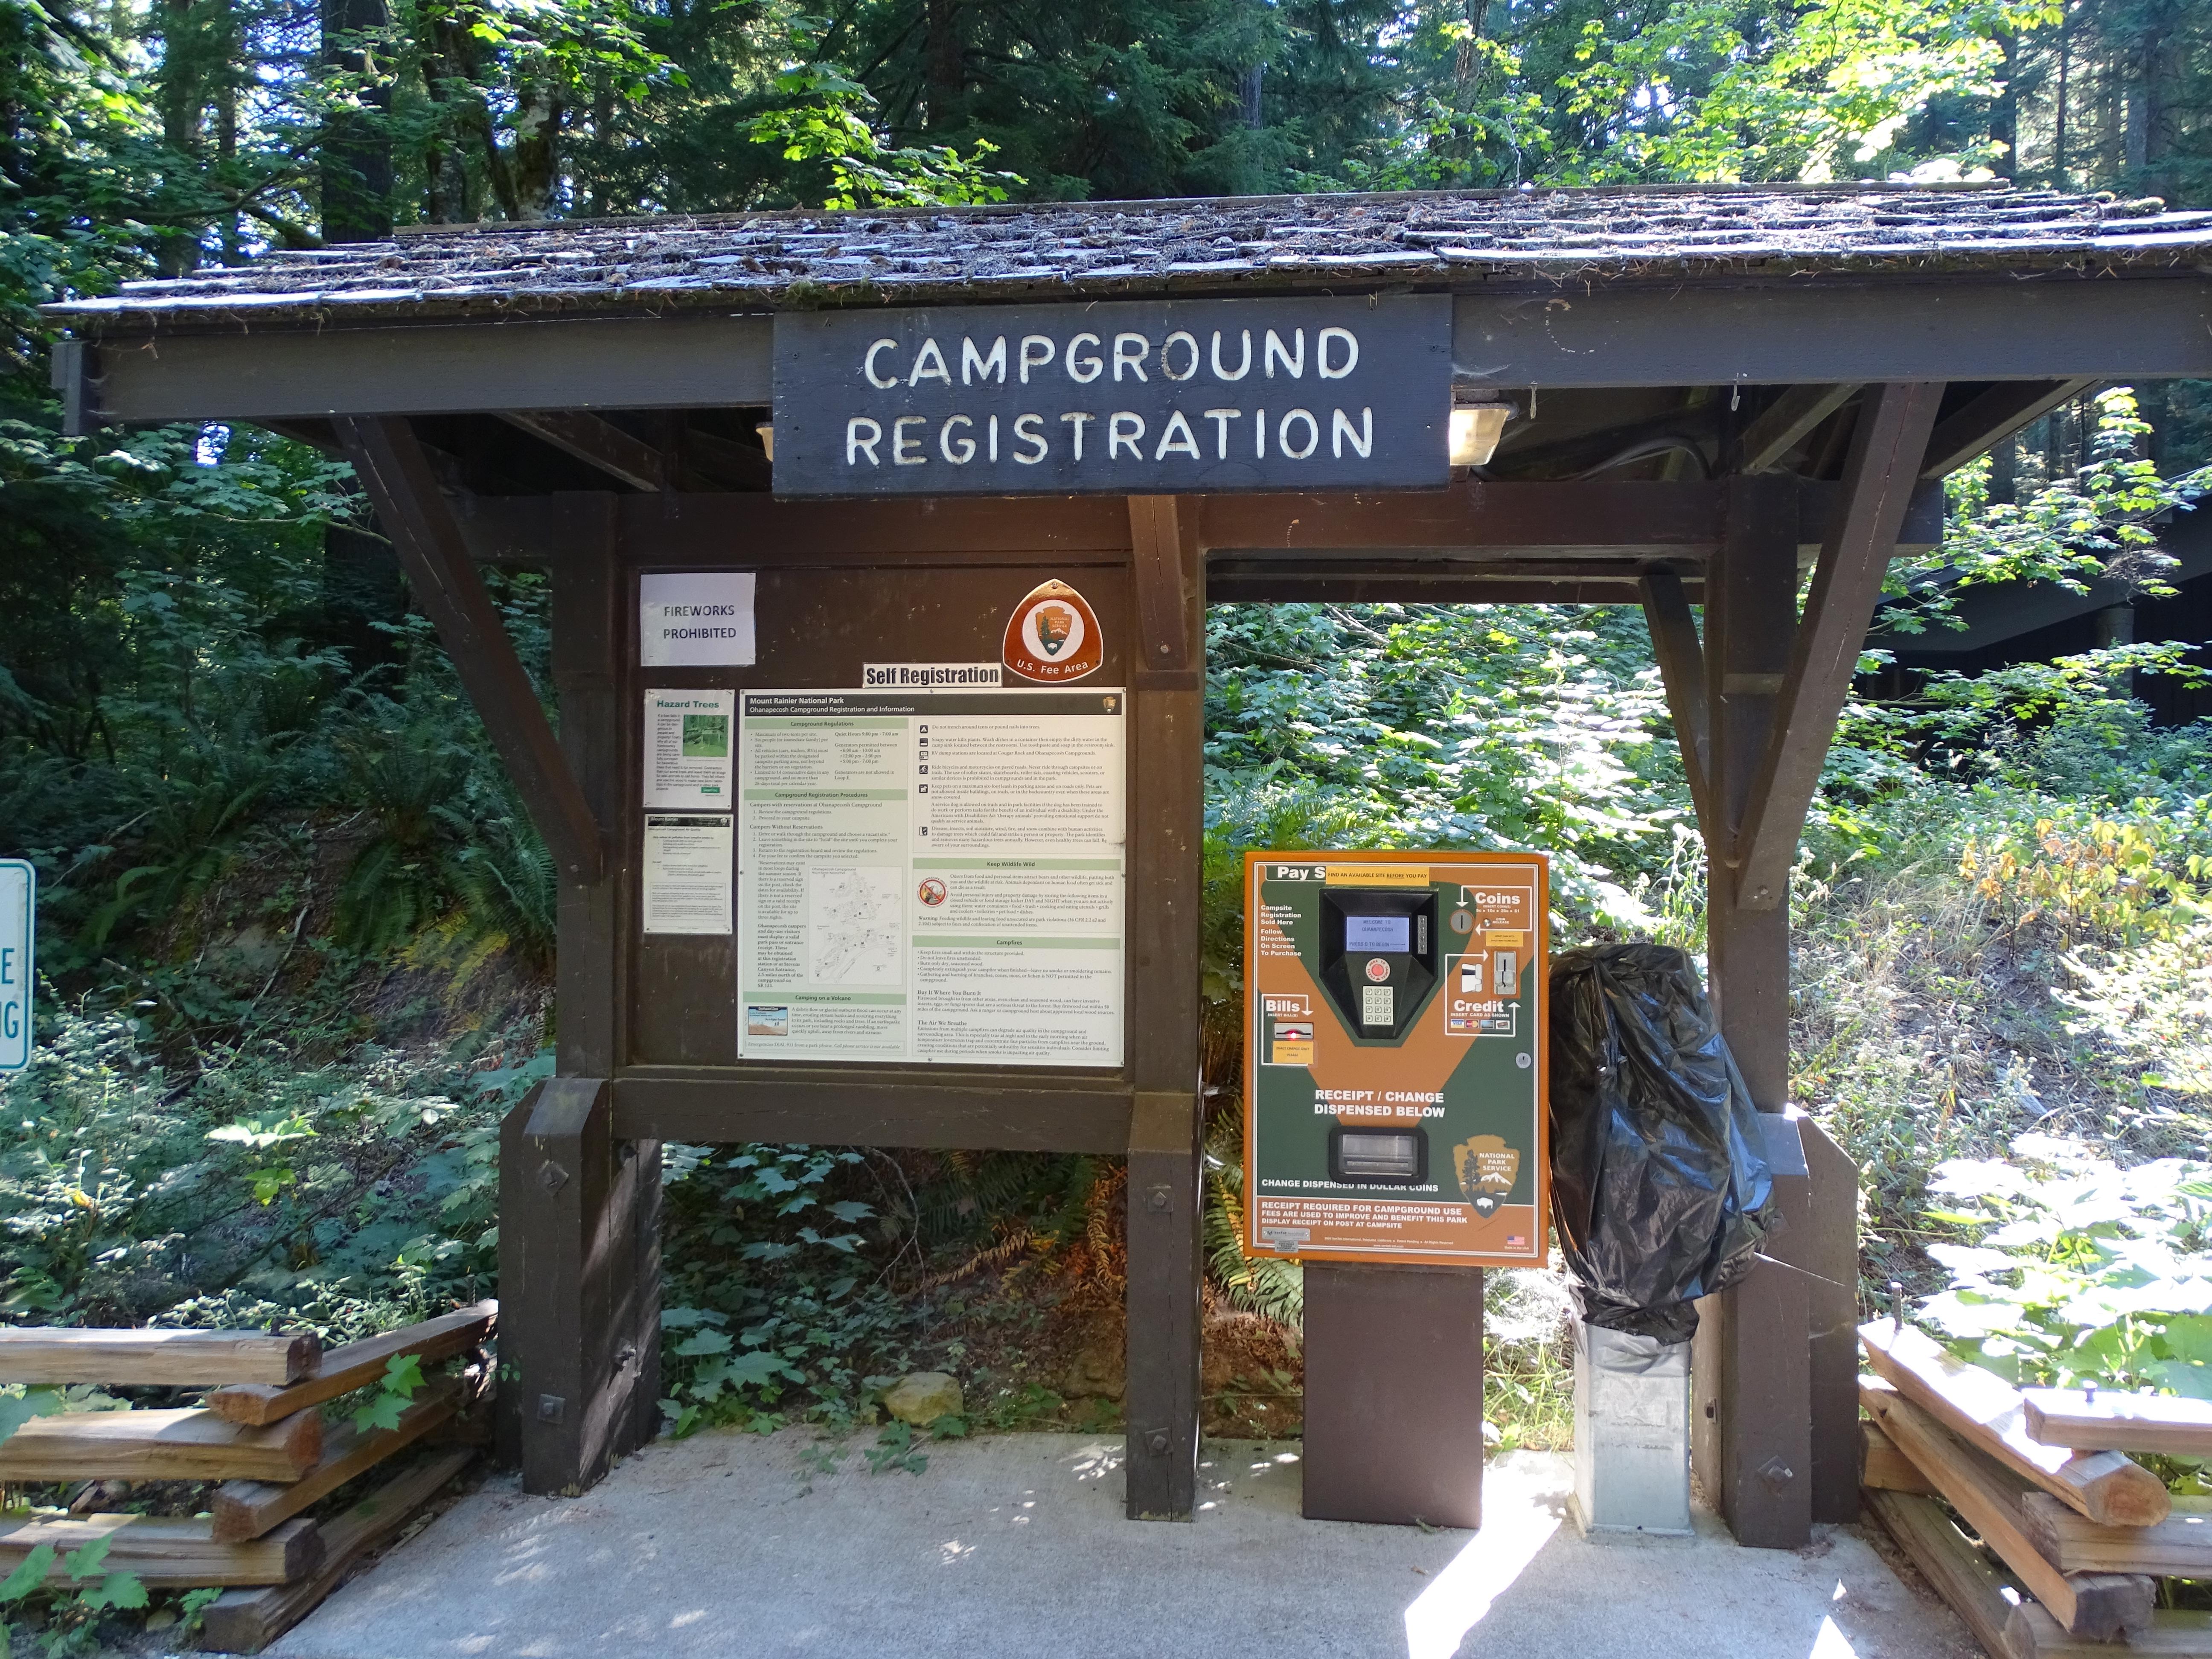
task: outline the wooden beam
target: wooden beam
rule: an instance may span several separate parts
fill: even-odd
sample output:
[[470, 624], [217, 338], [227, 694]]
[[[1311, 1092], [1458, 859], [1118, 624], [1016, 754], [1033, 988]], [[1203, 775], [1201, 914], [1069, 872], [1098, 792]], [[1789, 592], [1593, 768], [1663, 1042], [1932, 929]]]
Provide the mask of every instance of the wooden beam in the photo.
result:
[[[1299, 602], [1469, 605], [1637, 605], [1643, 600], [1633, 578], [1612, 580], [1556, 578], [1512, 579], [1453, 574], [1424, 574], [1399, 572], [1370, 576], [1314, 573], [1274, 566], [1256, 570], [1235, 568], [1208, 577], [1209, 602]], [[1689, 590], [1693, 604], [1703, 589]]]
[[1502, 447], [1486, 471], [1492, 479], [1509, 481], [1545, 476], [1554, 478], [1579, 477], [1588, 469], [1602, 466], [1631, 451], [1644, 451], [1644, 459], [1670, 452], [1650, 445], [1670, 439], [1697, 451], [1702, 461], [1705, 447], [1717, 443], [1723, 405], [1711, 404], [1700, 407], [1676, 407], [1661, 415], [1553, 441], [1510, 449]]
[[198, 1386], [228, 1383], [289, 1383], [315, 1372], [321, 1345], [313, 1334], [271, 1334], [264, 1332], [139, 1328], [0, 1328], [0, 1382], [38, 1384], [99, 1382], [117, 1385]]
[[[325, 1440], [319, 1458], [302, 1472], [282, 1483], [257, 1480], [231, 1480], [217, 1489], [212, 1506], [212, 1534], [217, 1541], [238, 1541], [258, 1537], [305, 1510], [351, 1479], [399, 1451], [455, 1414], [464, 1396], [460, 1382], [451, 1378], [432, 1382], [402, 1413], [397, 1428], [362, 1432], [346, 1423], [333, 1428]], [[301, 1420], [317, 1420], [305, 1413]]]
[[1133, 495], [1127, 498], [1133, 566], [1133, 582], [1139, 623], [1136, 672], [1148, 675], [1183, 674], [1191, 672], [1193, 645], [1188, 636], [1184, 569], [1195, 567], [1196, 559], [1188, 556], [1185, 544], [1190, 527], [1183, 523], [1177, 497], [1170, 495]]
[[279, 1421], [293, 1413], [379, 1381], [392, 1358], [411, 1355], [428, 1365], [475, 1346], [489, 1334], [496, 1317], [498, 1303], [488, 1300], [459, 1311], [330, 1351], [314, 1376], [285, 1388], [258, 1383], [216, 1389], [205, 1396], [205, 1407], [227, 1420], [257, 1425]]
[[[1566, 301], [1554, 282], [1487, 283], [1455, 301], [1451, 344], [1456, 383], [1472, 388], [1871, 383], [1919, 376], [1959, 381], [2061, 378], [2212, 377], [2212, 282], [2190, 266], [2136, 276], [1948, 272], [1931, 279], [1823, 277], [1604, 284]], [[153, 422], [554, 409], [767, 408], [773, 394], [773, 319], [720, 307], [695, 313], [526, 321], [507, 319], [372, 322], [277, 325], [253, 314], [200, 331], [167, 328], [157, 341], [96, 318], [69, 319], [70, 327], [93, 335], [97, 419]]]
[[2041, 1554], [2054, 1565], [2067, 1572], [2127, 1572], [2202, 1579], [2212, 1578], [2212, 1498], [2176, 1498], [2172, 1512], [2165, 1520], [2148, 1527], [2107, 1527], [2089, 1521], [2046, 1492], [2029, 1491], [2021, 1498], [2022, 1530]]
[[1749, 909], [1781, 906], [1806, 815], [1867, 634], [1889, 560], [1893, 556], [1942, 388], [1934, 382], [1888, 383], [1867, 394], [1844, 471], [1844, 509], [1829, 526], [1778, 700], [1765, 757], [1754, 778], [1737, 845], [1736, 903]]
[[1455, 301], [1453, 344], [1455, 385], [1509, 392], [1530, 387], [1876, 383], [1920, 379], [1960, 381], [2093, 376], [2106, 380], [2212, 374], [2212, 283], [2194, 270], [2135, 277], [1946, 274], [1929, 281], [1790, 278], [1773, 282], [1622, 283], [1566, 295], [1553, 283], [1502, 293], [1489, 283]]
[[1941, 478], [1960, 467], [2064, 402], [2070, 401], [2102, 382], [2091, 377], [2051, 380], [1999, 383], [1976, 397], [1954, 414], [1942, 419], [1931, 432], [1919, 475], [1925, 479]]
[[58, 1557], [48, 1574], [48, 1583], [67, 1583], [66, 1565], [60, 1557], [106, 1539], [108, 1547], [100, 1570], [131, 1573], [151, 1588], [283, 1584], [315, 1571], [324, 1559], [325, 1545], [315, 1522], [302, 1517], [286, 1523], [260, 1539], [240, 1543], [216, 1543], [208, 1518], [151, 1516], [126, 1513], [75, 1515], [12, 1511], [0, 1514], [0, 1576], [12, 1571], [40, 1546], [52, 1547]]
[[561, 750], [554, 730], [471, 562], [463, 534], [430, 472], [419, 445], [404, 419], [345, 419], [336, 422], [340, 441], [402, 562], [417, 602], [430, 617], [537, 829], [566, 876], [572, 880], [596, 879], [604, 860], [601, 831]]
[[1830, 385], [1801, 385], [1787, 388], [1747, 424], [1724, 461], [1723, 471], [1755, 474], [1772, 469], [1815, 428], [1862, 389], [1858, 384], [1847, 382]]
[[821, 1068], [775, 1067], [749, 1063], [742, 1068], [628, 1067], [613, 1080], [614, 1133], [618, 1139], [814, 1141], [823, 1144], [1122, 1153], [1128, 1148], [1132, 1109], [1130, 1085], [1121, 1081], [974, 1074], [930, 1075], [950, 1068], [900, 1068], [881, 1076]]
[[[2039, 1445], [2026, 1435], [2021, 1393], [1991, 1373], [1959, 1360], [1922, 1332], [1881, 1319], [1860, 1326], [1859, 1338], [1875, 1370], [1905, 1397], [2019, 1476], [2102, 1524], [2148, 1526], [2164, 1519], [2171, 1510], [2171, 1498], [2157, 1477], [2116, 1452], [2074, 1456], [2063, 1449]], [[1908, 1445], [1907, 1450], [1931, 1477], [1935, 1473]]]
[[269, 1427], [249, 1427], [225, 1420], [202, 1408], [66, 1413], [31, 1419], [0, 1443], [0, 1483], [29, 1483], [112, 1477], [136, 1480], [220, 1480], [239, 1479], [288, 1482], [313, 1466], [324, 1446], [319, 1417], [309, 1413]]
[[325, 1525], [321, 1530], [325, 1559], [313, 1577], [259, 1591], [231, 1590], [216, 1601], [204, 1611], [202, 1645], [219, 1652], [257, 1653], [308, 1613], [338, 1586], [361, 1556], [386, 1541], [471, 1461], [473, 1450], [465, 1448], [435, 1453], [410, 1466]]
[[741, 491], [767, 491], [772, 481], [772, 466], [764, 452], [741, 441], [702, 431], [695, 425], [686, 424], [678, 435], [677, 447], [686, 471], [703, 473], [727, 489]]
[[1710, 844], [1719, 832], [1711, 792], [1711, 726], [1703, 650], [1680, 575], [1661, 569], [1644, 574], [1639, 582], [1641, 599], [1701, 831]]
[[526, 412], [502, 411], [499, 418], [575, 459], [641, 491], [659, 491], [670, 487], [667, 467], [659, 452], [601, 416], [578, 410]]
[[2024, 1422], [2028, 1437], [2038, 1443], [2082, 1450], [2110, 1449], [2191, 1457], [2212, 1457], [2212, 1401], [2100, 1391], [2092, 1395], [2081, 1390], [2034, 1389], [2023, 1391]]
[[[1280, 555], [1532, 559], [1619, 559], [1626, 580], [1643, 560], [1700, 560], [1718, 548], [1725, 503], [1725, 481], [1667, 483], [1601, 479], [1578, 483], [1475, 481], [1431, 492], [1178, 497], [1178, 528], [1206, 545], [1210, 567]], [[726, 559], [735, 544], [762, 569], [894, 562], [1058, 562], [1126, 566], [1132, 538], [1127, 498], [1073, 497], [780, 501], [761, 494], [665, 494], [611, 496], [626, 558], [631, 562]], [[452, 508], [477, 559], [540, 567], [574, 519], [562, 496], [460, 496]], [[1796, 548], [1819, 547], [1843, 502], [1842, 486], [1831, 481], [1783, 480], [1796, 494], [1785, 534]], [[1942, 486], [1930, 483], [1914, 497], [1900, 535], [1908, 547], [1941, 543], [1943, 507]]]
[[1935, 1494], [1936, 1489], [1879, 1425], [1872, 1422], [1861, 1422], [1863, 1447], [1862, 1486], [1869, 1491], [1900, 1492], [1926, 1496]]
[[1206, 496], [1198, 505], [1201, 538], [1211, 554], [1255, 550], [1444, 548], [1588, 548], [1634, 550], [1717, 544], [1722, 501], [1715, 488], [1700, 482], [1677, 484], [1598, 479], [1588, 481], [1467, 481], [1437, 491], [1389, 493], [1263, 494]]
[[2030, 1601], [2013, 1608], [2006, 1627], [2004, 1645], [1990, 1652], [2014, 1659], [2212, 1659], [2212, 1611], [2160, 1609], [2154, 1613], [2147, 1627], [2130, 1632], [2124, 1647], [2067, 1633], [2046, 1610]]
[[2002, 1577], [1931, 1499], [1903, 1491], [1877, 1489], [1867, 1492], [1867, 1505], [1946, 1603], [1957, 1613], [1990, 1659], [2008, 1659], [2003, 1632], [2014, 1606]]
[[112, 338], [96, 343], [98, 416], [112, 421], [159, 421], [486, 412], [498, 410], [768, 407], [772, 395], [772, 322], [769, 317], [721, 315], [441, 322], [168, 334], [158, 341]]
[[2112, 1639], [2147, 1625], [2154, 1601], [2149, 1578], [2127, 1575], [2065, 1575], [2035, 1550], [2020, 1524], [2018, 1479], [1977, 1449], [1954, 1440], [1930, 1417], [1894, 1392], [1876, 1388], [1863, 1389], [1863, 1400], [1869, 1412], [1978, 1535], [2062, 1625], [2072, 1633]]

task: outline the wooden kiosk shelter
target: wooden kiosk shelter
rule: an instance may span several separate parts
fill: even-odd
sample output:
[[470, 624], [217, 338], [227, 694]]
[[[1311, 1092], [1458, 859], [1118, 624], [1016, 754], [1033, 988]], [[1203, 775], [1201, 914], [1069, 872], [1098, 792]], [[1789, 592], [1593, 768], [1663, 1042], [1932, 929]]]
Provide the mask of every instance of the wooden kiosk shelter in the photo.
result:
[[[1191, 1515], [1200, 1414], [1199, 874], [1205, 605], [1231, 599], [1642, 605], [1650, 621], [1710, 860], [1711, 987], [1727, 1035], [1769, 1128], [1786, 1227], [1751, 1279], [1705, 1310], [1692, 1434], [1700, 1476], [1744, 1542], [1787, 1547], [1856, 1511], [1855, 1170], [1788, 1099], [1788, 887], [1800, 831], [1890, 556], [1941, 537], [1941, 478], [2044, 412], [2105, 382], [2212, 374], [2212, 213], [2163, 214], [2159, 204], [1995, 188], [1831, 186], [1327, 197], [432, 227], [53, 307], [74, 333], [55, 360], [71, 424], [253, 421], [348, 456], [560, 869], [558, 1073], [509, 1118], [501, 1164], [501, 1284], [511, 1450], [532, 1492], [579, 1491], [654, 1431], [657, 1415], [659, 1142], [666, 1138], [1127, 1153], [1127, 1511], [1139, 1518]], [[641, 932], [639, 696], [646, 686], [856, 688], [866, 664], [995, 659], [1011, 607], [1054, 578], [1088, 595], [1105, 643], [1096, 684], [1127, 688], [1126, 1038], [1116, 1065], [801, 1064], [738, 1058], [737, 939]], [[957, 471], [951, 416], [884, 435], [902, 471], [823, 489], [822, 469], [860, 465], [845, 435], [817, 441], [814, 404], [868, 392], [836, 340], [893, 340], [867, 385], [890, 386], [921, 335], [1067, 338], [1109, 302], [1133, 304], [1197, 345], [1310, 307], [1310, 323], [1386, 327], [1374, 432], [1278, 427], [1273, 459], [1231, 466], [1226, 417], [1163, 459], [1148, 444], [1097, 456], [1124, 363], [1101, 386], [1091, 465], [1012, 479], [992, 432], [989, 477]], [[636, 620], [641, 573], [757, 572], [758, 657], [750, 667], [642, 669]], [[476, 573], [480, 562], [551, 572], [555, 723], [519, 663]], [[1507, 405], [1504, 441], [1472, 475], [1444, 465], [1445, 404]], [[1334, 1317], [1317, 1274], [1312, 1321]]]

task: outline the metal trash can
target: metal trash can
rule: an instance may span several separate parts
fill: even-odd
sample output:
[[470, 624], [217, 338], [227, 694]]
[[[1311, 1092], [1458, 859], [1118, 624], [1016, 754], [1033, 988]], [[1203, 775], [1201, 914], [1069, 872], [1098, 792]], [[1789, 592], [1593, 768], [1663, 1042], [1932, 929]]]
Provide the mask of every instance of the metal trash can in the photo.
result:
[[1691, 1534], [1690, 1443], [1691, 1346], [1578, 1322], [1575, 1324], [1575, 1501], [1578, 1524], [1584, 1534], [1623, 1533], [1684, 1536]]

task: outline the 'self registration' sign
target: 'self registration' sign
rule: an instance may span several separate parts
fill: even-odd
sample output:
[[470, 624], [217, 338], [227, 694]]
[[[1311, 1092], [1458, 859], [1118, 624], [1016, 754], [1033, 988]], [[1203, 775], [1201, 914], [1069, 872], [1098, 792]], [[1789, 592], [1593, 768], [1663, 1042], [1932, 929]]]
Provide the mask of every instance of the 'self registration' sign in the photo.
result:
[[1128, 493], [1440, 487], [1449, 481], [1450, 301], [1442, 295], [1332, 299], [1152, 301], [785, 313], [775, 320], [775, 489], [779, 495]]

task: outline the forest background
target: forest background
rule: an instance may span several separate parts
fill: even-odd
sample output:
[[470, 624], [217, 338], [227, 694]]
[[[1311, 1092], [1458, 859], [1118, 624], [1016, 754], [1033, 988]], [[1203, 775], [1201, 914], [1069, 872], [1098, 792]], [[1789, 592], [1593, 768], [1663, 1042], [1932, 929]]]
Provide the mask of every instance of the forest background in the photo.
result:
[[[428, 222], [798, 206], [1712, 180], [1976, 179], [2212, 203], [2212, 9], [2174, 0], [855, 0], [817, 12], [761, 0], [0, 0], [0, 847], [41, 873], [39, 1058], [0, 1095], [0, 1273], [9, 1321], [301, 1325], [340, 1338], [494, 1291], [497, 1120], [549, 1066], [554, 874], [341, 464], [253, 428], [157, 428], [62, 438], [42, 301]], [[2153, 726], [2141, 677], [2192, 673], [2189, 641], [2125, 647], [1853, 703], [1827, 772], [1796, 883], [1795, 1092], [1862, 1161], [1868, 1279], [1906, 1278], [1960, 1347], [2010, 1370], [2212, 1395], [2212, 1305], [2204, 1304], [2212, 979], [2212, 745], [2203, 726]], [[1297, 1271], [1237, 1252], [1236, 851], [1250, 844], [1538, 846], [1559, 861], [1561, 940], [1647, 935], [1701, 950], [1701, 869], [1643, 620], [1617, 609], [1217, 606], [1208, 624], [1209, 1426], [1287, 1433], [1297, 1425]], [[958, 1372], [981, 1421], [1109, 1423], [1117, 1413], [1120, 1170], [1112, 1159], [671, 1146], [666, 1402], [672, 1425], [872, 1424], [884, 1382], [924, 1364]], [[2210, 483], [2212, 398], [2172, 382], [2067, 405], [1954, 480], [1946, 549], [1893, 574], [1892, 626], [1939, 629], [1972, 584], [2112, 576], [2160, 592], [2160, 536]], [[1491, 1414], [1502, 1440], [1547, 1443], [1562, 1432], [1556, 1279], [1494, 1276]], [[510, 627], [544, 684], [544, 588], [525, 573], [494, 579]]]

